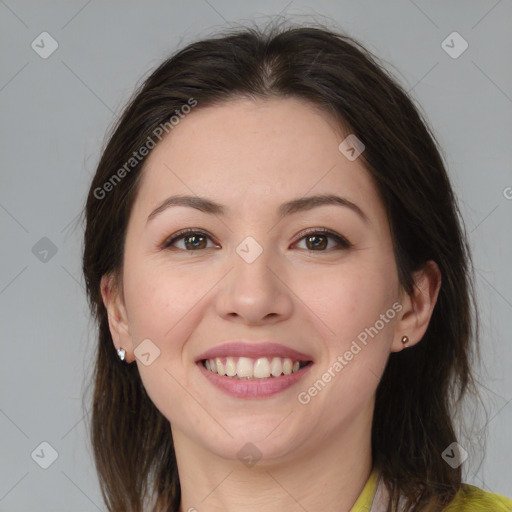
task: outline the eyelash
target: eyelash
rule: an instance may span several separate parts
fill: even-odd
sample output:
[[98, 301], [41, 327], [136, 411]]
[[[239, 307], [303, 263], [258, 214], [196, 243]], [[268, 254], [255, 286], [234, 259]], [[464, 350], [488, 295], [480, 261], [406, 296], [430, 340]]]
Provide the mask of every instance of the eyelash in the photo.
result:
[[[317, 235], [326, 236], [327, 238], [331, 238], [336, 241], [338, 245], [338, 249], [334, 248], [334, 250], [345, 249], [350, 249], [353, 245], [348, 239], [326, 228], [312, 228], [302, 233], [302, 235], [295, 243], [299, 242], [308, 236]], [[179, 240], [191, 235], [200, 235], [205, 237], [211, 239], [209, 234], [199, 229], [186, 229], [181, 231], [180, 231], [164, 241], [161, 246], [160, 249], [179, 250], [185, 252], [196, 252], [195, 250], [191, 250], [172, 248], [172, 244]], [[317, 251], [305, 249], [311, 252], [329, 252], [333, 250], [333, 248], [330, 249]]]

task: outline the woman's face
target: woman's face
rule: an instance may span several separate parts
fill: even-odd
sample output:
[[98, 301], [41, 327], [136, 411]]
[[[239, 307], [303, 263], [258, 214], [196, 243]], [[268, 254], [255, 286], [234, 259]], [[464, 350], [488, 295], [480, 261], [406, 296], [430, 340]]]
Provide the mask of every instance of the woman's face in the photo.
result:
[[[149, 396], [174, 429], [204, 450], [232, 460], [249, 441], [268, 459], [292, 457], [299, 446], [303, 455], [350, 428], [371, 423], [374, 394], [390, 352], [400, 348], [399, 322], [402, 298], [386, 214], [375, 186], [360, 159], [350, 160], [337, 148], [344, 138], [326, 116], [301, 99], [242, 100], [191, 111], [149, 155], [128, 225], [124, 258], [122, 307], [126, 331], [115, 340], [128, 351], [129, 362], [137, 355], [136, 363]], [[228, 386], [226, 391], [214, 384], [199, 359], [204, 352], [231, 341], [258, 345], [274, 343], [301, 352], [312, 364], [292, 375], [250, 381], [217, 376], [215, 380]], [[158, 208], [171, 196], [179, 195], [218, 203], [222, 209], [213, 213], [181, 204]], [[340, 197], [339, 202], [305, 202], [310, 197], [327, 195]], [[255, 355], [249, 362], [252, 371], [259, 354], [242, 349], [233, 356]], [[173, 235], [186, 228], [201, 233], [171, 240]], [[286, 208], [281, 205], [300, 199], [296, 208]], [[268, 352], [270, 366], [279, 352]], [[258, 371], [266, 371], [265, 361], [258, 361]], [[293, 383], [280, 389], [279, 378]], [[308, 233], [327, 229], [334, 234]]]

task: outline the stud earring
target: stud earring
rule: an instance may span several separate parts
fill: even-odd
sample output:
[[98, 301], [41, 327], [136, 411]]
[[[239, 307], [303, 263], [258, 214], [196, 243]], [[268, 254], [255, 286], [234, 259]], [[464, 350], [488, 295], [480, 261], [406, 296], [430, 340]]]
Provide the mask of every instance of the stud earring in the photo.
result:
[[407, 336], [403, 336], [401, 340], [401, 341], [405, 346], [408, 343], [409, 339]]
[[119, 359], [123, 364], [127, 365], [128, 363], [126, 360], [126, 352], [123, 348], [119, 348], [118, 350], [117, 348], [117, 354]]

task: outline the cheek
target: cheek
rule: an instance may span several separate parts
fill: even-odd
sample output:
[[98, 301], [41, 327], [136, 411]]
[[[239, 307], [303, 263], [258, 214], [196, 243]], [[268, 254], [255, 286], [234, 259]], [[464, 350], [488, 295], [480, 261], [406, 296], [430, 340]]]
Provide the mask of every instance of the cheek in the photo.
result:
[[211, 287], [208, 280], [195, 278], [182, 270], [166, 268], [156, 265], [151, 266], [141, 260], [139, 264], [133, 258], [125, 267], [125, 296], [132, 338], [135, 346], [143, 340], [149, 339], [156, 345], [159, 355], [151, 364], [147, 366], [136, 360], [142, 382], [152, 402], [166, 418], [175, 420], [174, 414], [191, 398], [180, 383], [185, 382], [187, 373], [186, 363], [191, 363], [183, 360], [183, 348], [198, 322], [201, 307], [199, 303], [207, 290]]
[[388, 358], [398, 316], [396, 308], [398, 308], [397, 277], [392, 267], [381, 261], [358, 267], [332, 281], [333, 290], [325, 304], [329, 306], [330, 316], [328, 320], [336, 334], [328, 346], [329, 358], [328, 369], [337, 375], [333, 389], [333, 398], [342, 395], [358, 402], [370, 397], [377, 385], [383, 372]]
[[[142, 266], [140, 270], [127, 268], [125, 275], [125, 296], [132, 337], [135, 344], [139, 343], [141, 339], [149, 338], [157, 342], [167, 330], [171, 328], [173, 318], [179, 313], [181, 306], [181, 301], [171, 301], [170, 284], [166, 279], [155, 279], [150, 272], [141, 272]], [[175, 315], [170, 309], [175, 308]]]
[[[304, 302], [324, 323], [326, 336], [334, 346], [343, 345], [354, 338], [363, 330], [375, 324], [397, 299], [397, 278], [394, 269], [394, 260], [388, 261], [388, 258], [377, 258], [369, 252], [354, 257], [340, 265], [312, 269], [307, 275], [298, 273], [296, 277], [296, 285], [297, 294]], [[390, 321], [383, 330], [387, 330]]]
[[175, 333], [183, 320], [193, 315], [194, 309], [211, 286], [209, 277], [204, 275], [204, 271], [187, 269], [179, 266], [174, 268], [161, 262], [153, 262], [142, 254], [135, 253], [126, 259], [124, 276], [125, 288], [125, 296], [132, 334], [136, 343], [138, 338], [142, 339], [147, 338], [154, 339], [157, 344], [166, 342], [166, 350], [175, 346], [167, 342], [172, 338], [176, 338]]
[[326, 429], [338, 428], [340, 424], [370, 410], [370, 405], [386, 364], [397, 318], [396, 311], [392, 307], [395, 302], [395, 282], [389, 269], [376, 269], [374, 263], [366, 265], [359, 263], [331, 272], [323, 277], [317, 276], [316, 284], [324, 286], [320, 291], [316, 285], [310, 285], [309, 291], [316, 290], [311, 306], [331, 332], [323, 340], [325, 350], [316, 374], [300, 388], [298, 398], [300, 403], [308, 405], [314, 412], [311, 416]]

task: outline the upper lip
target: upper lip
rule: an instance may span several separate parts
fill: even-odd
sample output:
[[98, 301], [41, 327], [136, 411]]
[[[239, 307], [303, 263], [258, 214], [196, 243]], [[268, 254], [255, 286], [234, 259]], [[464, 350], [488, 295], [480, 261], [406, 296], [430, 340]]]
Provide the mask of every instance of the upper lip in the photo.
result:
[[260, 358], [269, 356], [289, 358], [295, 361], [313, 361], [311, 356], [286, 346], [276, 343], [269, 342], [261, 343], [250, 343], [242, 341], [223, 343], [204, 352], [196, 358], [196, 362], [208, 359], [213, 359], [217, 357], [227, 357], [231, 356], [236, 357]]

